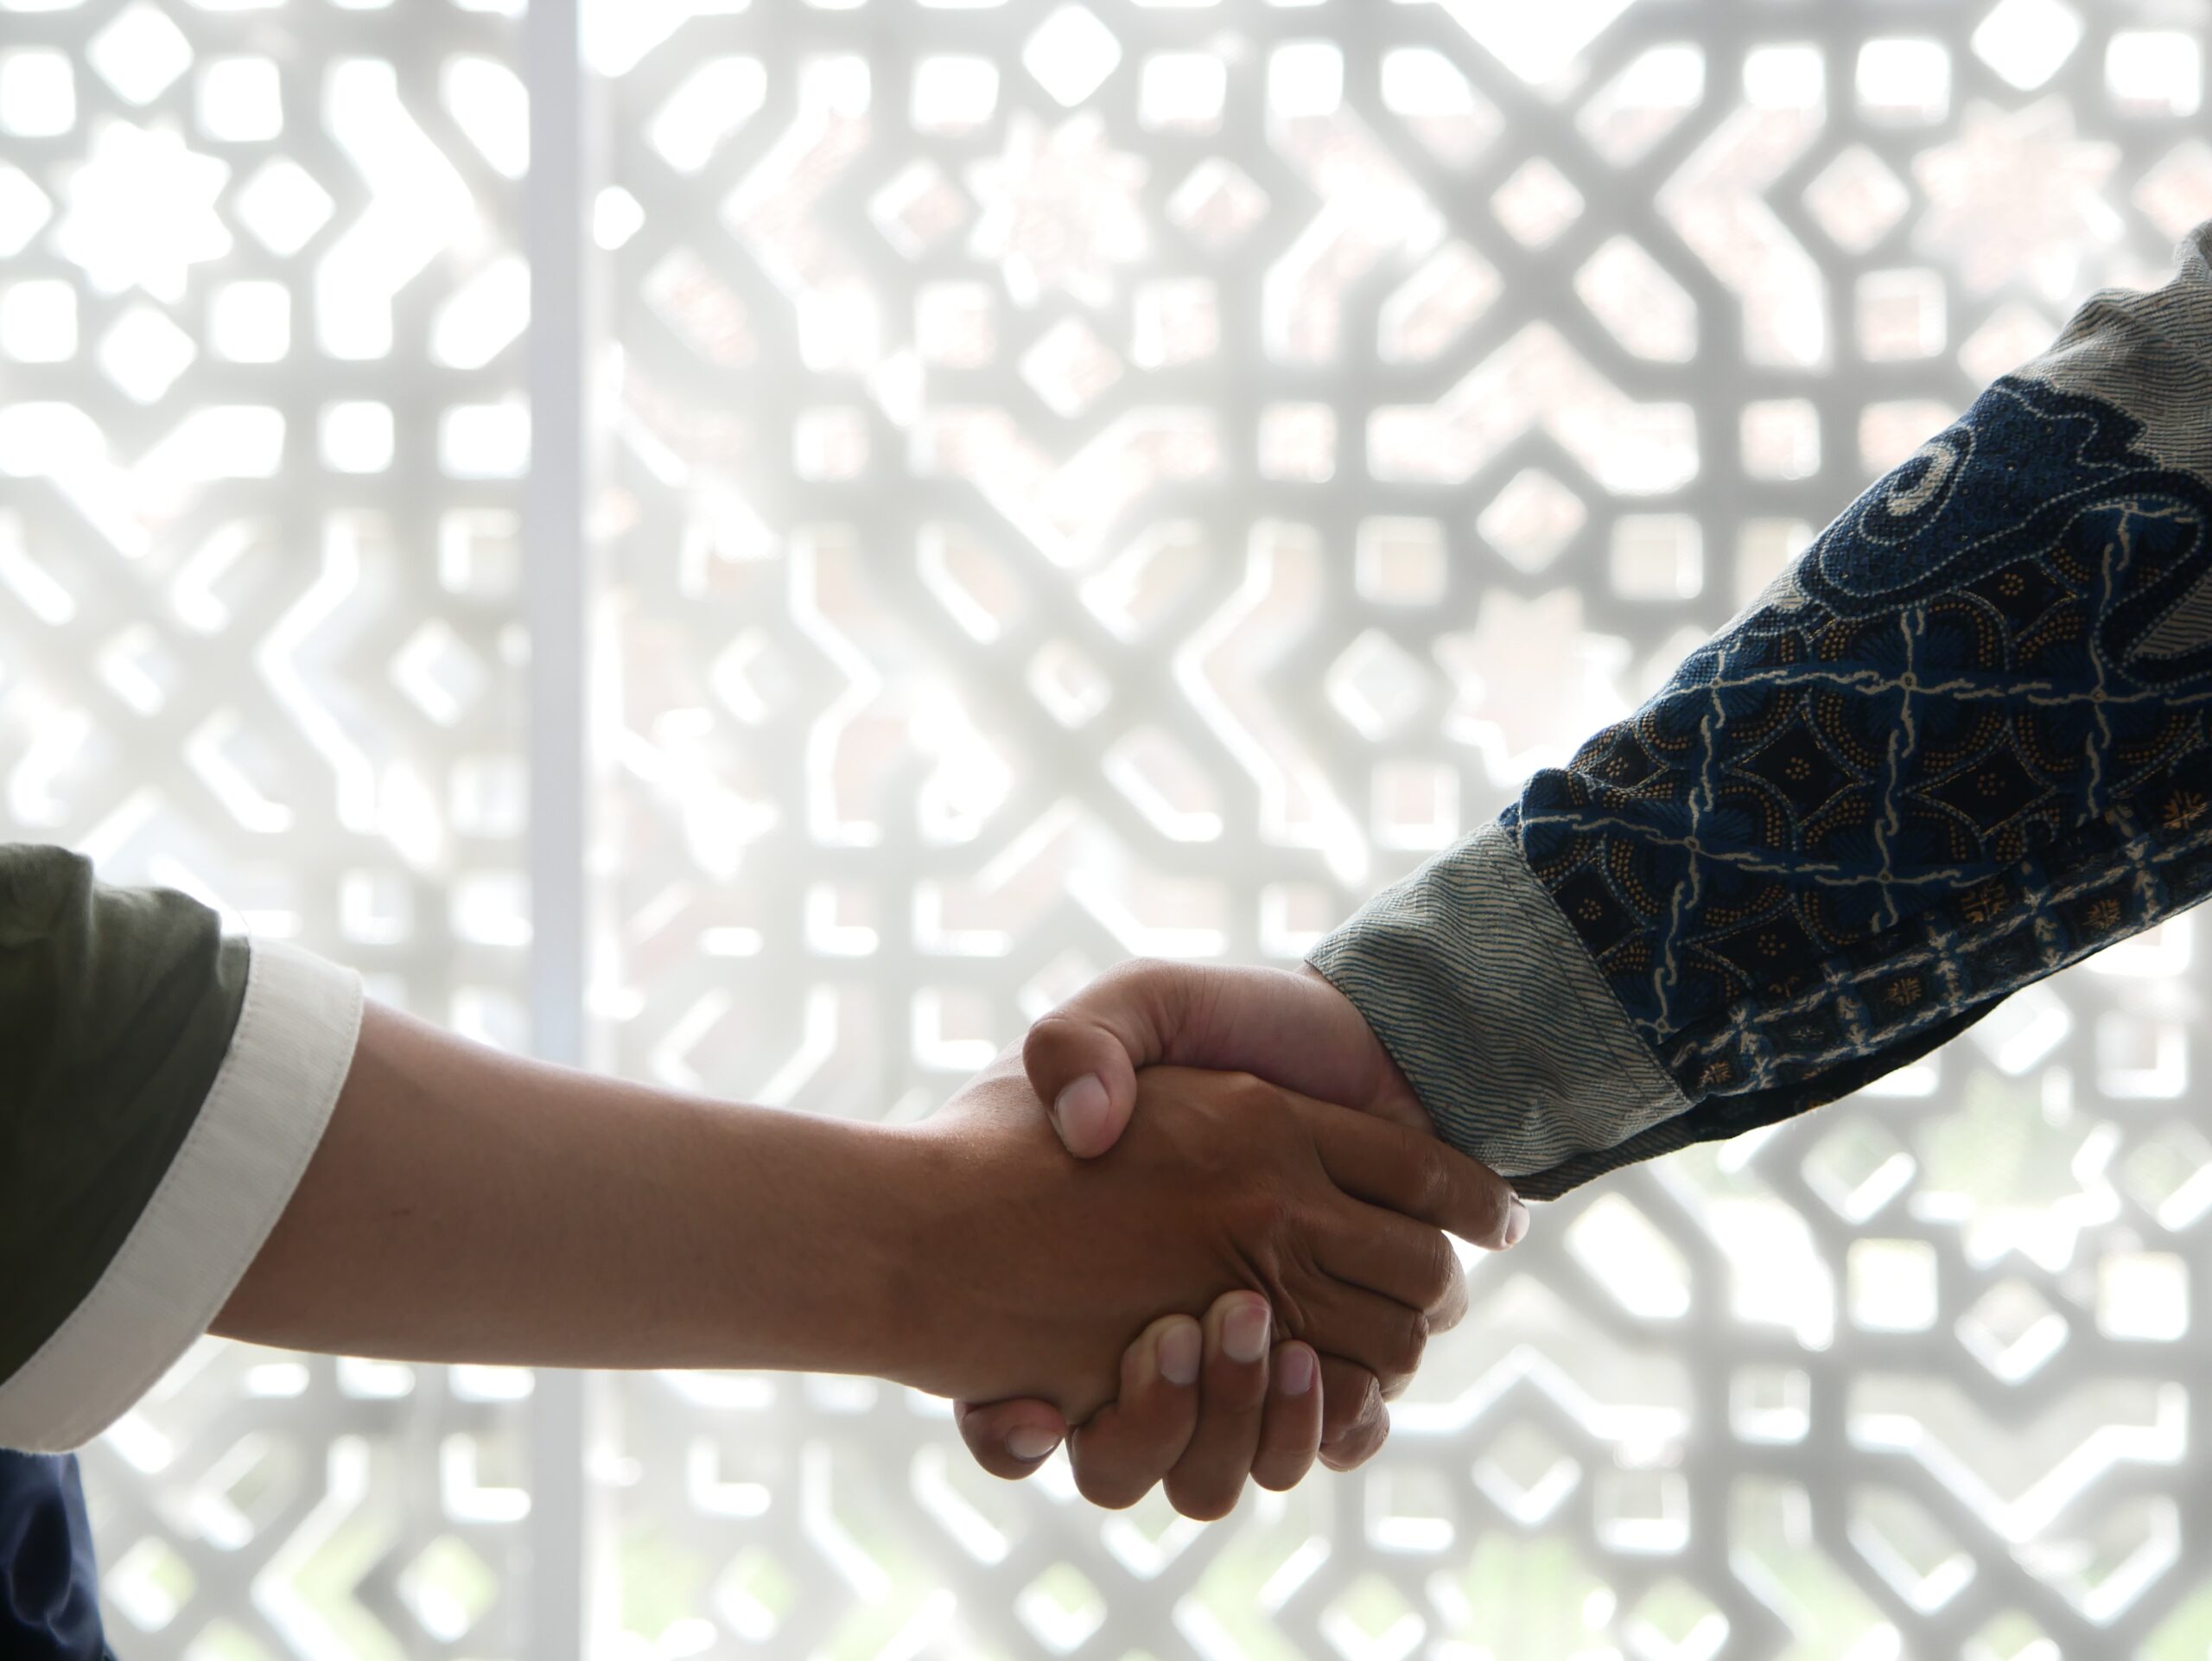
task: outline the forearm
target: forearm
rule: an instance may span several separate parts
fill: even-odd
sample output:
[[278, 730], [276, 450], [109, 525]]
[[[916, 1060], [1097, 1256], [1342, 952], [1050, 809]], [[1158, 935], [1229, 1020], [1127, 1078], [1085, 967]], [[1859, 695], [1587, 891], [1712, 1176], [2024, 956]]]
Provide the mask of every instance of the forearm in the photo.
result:
[[1315, 964], [1361, 1009], [1446, 1135], [1542, 1198], [1625, 1161], [1769, 1123], [1838, 1097], [1942, 1042], [2012, 991], [2212, 892], [2212, 226], [2186, 243], [2175, 281], [2152, 294], [2103, 294], [2083, 308], [2049, 353], [1993, 384], [1962, 417], [1854, 502], [1756, 602], [1690, 657], [1634, 716], [1592, 737], [1567, 766], [1538, 773], [1498, 822], [1373, 903], [1316, 952]]
[[214, 1325], [218, 1333], [277, 1346], [425, 1360], [588, 1366], [765, 1367], [878, 1372], [898, 1371], [901, 1212], [924, 1144], [909, 1132], [706, 1100], [515, 1059], [372, 1005], [328, 1130], [282, 1218]]

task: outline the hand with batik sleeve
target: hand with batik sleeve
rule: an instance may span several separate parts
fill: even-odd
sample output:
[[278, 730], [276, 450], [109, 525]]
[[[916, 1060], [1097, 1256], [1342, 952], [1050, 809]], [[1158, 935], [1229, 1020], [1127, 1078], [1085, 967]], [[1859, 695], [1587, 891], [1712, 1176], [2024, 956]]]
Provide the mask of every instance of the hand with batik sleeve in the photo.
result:
[[1027, 1049], [1031, 1081], [1075, 1153], [1111, 1147], [1134, 1101], [1135, 1069], [1155, 1061], [1243, 1068], [1309, 1093], [1401, 1116], [1415, 1105], [1440, 1136], [1540, 1200], [1623, 1164], [1776, 1121], [1836, 1098], [1941, 1045], [2014, 991], [2199, 901], [2212, 885], [2212, 226], [2184, 241], [2174, 279], [2154, 291], [2092, 297], [2046, 353], [1991, 385], [1960, 418], [1866, 492], [1751, 606], [1692, 654], [1640, 710], [1589, 740], [1567, 767], [1538, 772], [1499, 818], [1371, 901], [1319, 946], [1304, 974], [1160, 964], [1125, 966], [1039, 1023]]

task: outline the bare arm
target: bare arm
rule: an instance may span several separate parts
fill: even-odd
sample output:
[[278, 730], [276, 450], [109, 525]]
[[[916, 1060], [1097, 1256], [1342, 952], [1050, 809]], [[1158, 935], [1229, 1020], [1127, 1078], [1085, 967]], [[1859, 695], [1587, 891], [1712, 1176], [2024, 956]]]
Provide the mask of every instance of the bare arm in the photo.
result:
[[324, 1138], [283, 1218], [219, 1317], [220, 1334], [292, 1347], [429, 1359], [590, 1366], [774, 1366], [880, 1372], [893, 1364], [890, 1316], [898, 1302], [900, 1173], [921, 1151], [914, 1140], [878, 1128], [696, 1098], [511, 1057], [372, 1003], [366, 1009], [353, 1064]]
[[1427, 1138], [1234, 1076], [1154, 1070], [1144, 1087], [1160, 1102], [1106, 1159], [1069, 1161], [1011, 1055], [923, 1126], [880, 1127], [723, 1104], [517, 1060], [372, 1005], [327, 1132], [283, 1215], [217, 1320], [219, 1333], [270, 1344], [423, 1359], [604, 1366], [753, 1366], [868, 1372], [953, 1395], [1039, 1395], [1079, 1419], [1116, 1397], [1122, 1351], [1163, 1312], [1199, 1315], [1218, 1295], [1243, 1288], [1266, 1295], [1279, 1330], [1397, 1379], [1411, 1373], [1428, 1327], [1454, 1318], [1464, 1297], [1442, 1237], [1409, 1214], [1471, 1233], [1491, 1230], [1503, 1193], [1484, 1172]]

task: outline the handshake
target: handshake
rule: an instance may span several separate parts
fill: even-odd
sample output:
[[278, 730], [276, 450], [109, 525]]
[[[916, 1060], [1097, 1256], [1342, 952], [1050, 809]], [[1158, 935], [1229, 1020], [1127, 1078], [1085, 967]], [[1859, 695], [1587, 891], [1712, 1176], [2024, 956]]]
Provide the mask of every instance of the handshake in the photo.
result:
[[874, 1374], [956, 1399], [963, 1435], [987, 1469], [1020, 1477], [1066, 1441], [1080, 1491], [1102, 1505], [1131, 1505], [1161, 1480], [1177, 1509], [1198, 1518], [1226, 1513], [1249, 1476], [1275, 1489], [1298, 1482], [1318, 1457], [1342, 1469], [1370, 1457], [1388, 1432], [1384, 1403], [1408, 1383], [1428, 1336], [1460, 1319], [1467, 1295], [1451, 1234], [1494, 1250], [1519, 1240], [1529, 1214], [1503, 1180], [1436, 1138], [1413, 1091], [1352, 1002], [1319, 973], [1134, 963], [1112, 971], [1036, 1024], [1025, 1040], [922, 1123], [888, 1125], [733, 1104], [505, 1055], [372, 1002], [327, 1126], [283, 1212], [211, 1325], [219, 1334], [287, 1347], [426, 1361], [594, 1367], [757, 1367]]
[[[1528, 1211], [1502, 1178], [1437, 1140], [1414, 1092], [1351, 1002], [1316, 971], [1228, 969], [1140, 961], [1114, 970], [1052, 1013], [915, 1133], [938, 1159], [912, 1258], [933, 1281], [902, 1301], [929, 1329], [907, 1335], [890, 1376], [963, 1400], [956, 1412], [969, 1450], [994, 1474], [1025, 1477], [1066, 1440], [1077, 1486], [1094, 1504], [1125, 1507], [1163, 1480], [1177, 1510], [1198, 1519], [1224, 1516], [1249, 1477], [1272, 1489], [1293, 1486], [1319, 1459], [1341, 1470], [1370, 1458], [1388, 1435], [1387, 1402], [1410, 1381], [1429, 1334], [1450, 1329], [1465, 1311], [1465, 1286], [1447, 1232], [1490, 1250], [1512, 1246], [1527, 1231]], [[969, 1296], [982, 1301], [971, 1320], [948, 1329], [948, 1308]], [[946, 1289], [939, 1265], [951, 1263], [969, 1286]], [[948, 1351], [947, 1329], [978, 1336]]]

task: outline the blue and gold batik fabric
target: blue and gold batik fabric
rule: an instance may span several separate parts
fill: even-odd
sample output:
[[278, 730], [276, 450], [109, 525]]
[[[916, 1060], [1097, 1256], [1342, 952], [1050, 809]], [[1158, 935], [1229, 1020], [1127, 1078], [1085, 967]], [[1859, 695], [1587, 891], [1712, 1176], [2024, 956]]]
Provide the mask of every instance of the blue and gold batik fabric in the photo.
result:
[[1568, 767], [1538, 773], [1498, 821], [1370, 904], [1318, 951], [1313, 962], [1357, 1003], [1451, 1139], [1544, 1198], [1622, 1163], [1758, 1126], [1831, 1100], [1942, 1043], [2016, 990], [2212, 893], [2212, 226], [2184, 243], [2177, 278], [2152, 294], [2103, 293], [2078, 313], [2048, 354], [1991, 385], [1962, 417], [1856, 500], [1756, 602], [1690, 657], [1643, 709], [1588, 741]]

